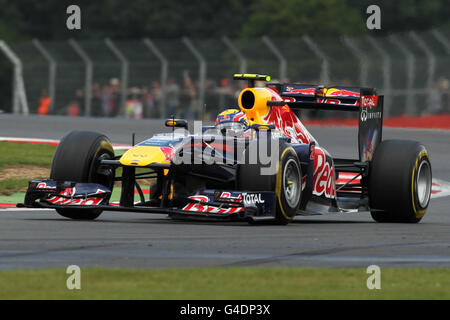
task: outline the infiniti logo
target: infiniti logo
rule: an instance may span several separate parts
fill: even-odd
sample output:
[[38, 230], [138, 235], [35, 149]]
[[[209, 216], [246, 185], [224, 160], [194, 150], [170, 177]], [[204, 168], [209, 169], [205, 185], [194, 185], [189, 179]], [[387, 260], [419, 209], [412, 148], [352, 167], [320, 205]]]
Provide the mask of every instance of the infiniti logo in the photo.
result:
[[367, 110], [365, 109], [364, 108], [361, 112], [361, 121], [365, 122], [367, 119]]

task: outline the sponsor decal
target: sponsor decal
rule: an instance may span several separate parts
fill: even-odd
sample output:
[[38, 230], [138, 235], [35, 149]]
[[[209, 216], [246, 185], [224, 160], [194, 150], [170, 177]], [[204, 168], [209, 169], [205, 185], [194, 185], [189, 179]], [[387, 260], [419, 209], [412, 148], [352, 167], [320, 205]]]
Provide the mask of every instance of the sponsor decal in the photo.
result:
[[315, 149], [314, 172], [313, 179], [314, 183], [313, 188], [313, 194], [319, 196], [325, 195], [325, 197], [330, 198], [335, 198], [336, 194], [336, 190], [335, 173], [334, 166], [330, 166], [329, 162], [326, 161], [326, 156], [324, 152], [321, 148], [317, 147]]
[[93, 206], [98, 205], [102, 202], [103, 198], [92, 198], [86, 199], [82, 198], [74, 199], [57, 196], [55, 196], [48, 199], [49, 202], [56, 205], [70, 205], [89, 206]]
[[222, 207], [213, 206], [200, 203], [190, 203], [183, 207], [182, 210], [189, 211], [205, 213], [231, 214], [239, 212], [243, 212], [245, 209], [242, 207], [220, 208]]
[[361, 106], [364, 107], [376, 107], [378, 102], [378, 96], [376, 95], [367, 95], [361, 97]]
[[174, 149], [170, 147], [160, 147], [161, 152], [164, 154], [165, 160], [170, 161], [170, 160], [174, 154]]
[[316, 93], [316, 88], [312, 87], [314, 88], [293, 89], [295, 88], [289, 86], [287, 87], [286, 88], [286, 93], [300, 94], [305, 95], [315, 95]]
[[383, 116], [382, 115], [380, 111], [375, 112], [371, 112], [372, 108], [376, 107], [378, 103], [378, 96], [376, 95], [367, 95], [365, 96], [361, 96], [361, 106], [363, 109], [361, 110], [360, 117], [361, 121], [364, 122], [371, 119], [379, 119]]
[[60, 192], [59, 195], [50, 197], [47, 201], [53, 204], [58, 205], [71, 205], [88, 206], [92, 206], [99, 205], [105, 199], [101, 197], [92, 197], [88, 198], [86, 197], [98, 194], [106, 193], [106, 191], [98, 188], [94, 194], [88, 194], [84, 195], [80, 194], [76, 195], [76, 187], [72, 188], [67, 188]]
[[231, 198], [231, 193], [229, 192], [222, 192], [222, 193], [219, 198], [224, 198], [226, 199]]
[[200, 195], [196, 195], [194, 196], [189, 196], [188, 198], [195, 201], [204, 202], [209, 202], [209, 198], [206, 196]]
[[310, 160], [314, 160], [315, 154], [315, 144], [312, 144], [310, 148]]
[[256, 206], [257, 204], [261, 204], [265, 203], [265, 201], [262, 197], [261, 193], [243, 193], [243, 202], [245, 206]]
[[360, 117], [362, 122], [364, 122], [368, 120], [375, 119], [379, 119], [382, 117], [382, 113], [380, 112], [370, 112], [366, 109], [362, 109], [364, 110], [361, 110], [361, 113]]
[[333, 96], [346, 97], [350, 96], [355, 97], [360, 97], [360, 93], [348, 90], [342, 89], [328, 88], [326, 92], [326, 95], [329, 96]]
[[341, 101], [336, 99], [318, 99], [319, 104], [320, 103], [335, 104], [341, 104]]
[[47, 183], [43, 182], [39, 183], [36, 187], [36, 189], [56, 189], [56, 185], [54, 186], [47, 185]]
[[365, 122], [366, 120], [367, 122], [367, 110], [365, 109], [364, 108], [361, 112], [360, 118], [361, 116], [361, 121]]
[[231, 202], [235, 202], [239, 203], [242, 202], [242, 194], [238, 194], [238, 196], [233, 196], [231, 192], [222, 192], [218, 198], [219, 198], [219, 202], [220, 200], [224, 201], [225, 200]]

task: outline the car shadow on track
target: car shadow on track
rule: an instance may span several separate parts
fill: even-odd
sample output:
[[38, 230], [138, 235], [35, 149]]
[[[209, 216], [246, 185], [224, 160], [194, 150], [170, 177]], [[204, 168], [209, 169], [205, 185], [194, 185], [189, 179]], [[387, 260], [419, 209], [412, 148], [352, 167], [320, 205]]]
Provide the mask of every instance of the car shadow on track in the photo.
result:
[[374, 221], [348, 220], [337, 220], [333, 219], [327, 220], [318, 219], [298, 220], [293, 221], [286, 226], [284, 225], [276, 225], [270, 222], [261, 222], [249, 224], [247, 221], [213, 221], [193, 220], [162, 218], [136, 218], [116, 220], [114, 219], [104, 219], [100, 218], [96, 220], [88, 221], [66, 219], [61, 217], [49, 218], [42, 218], [34, 217], [24, 219], [22, 220], [35, 221], [59, 222], [66, 223], [91, 223], [95, 224], [100, 223], [129, 224], [165, 224], [180, 225], [203, 225], [220, 226], [259, 227], [263, 226], [282, 227], [296, 226], [312, 224], [360, 224], [375, 223]]

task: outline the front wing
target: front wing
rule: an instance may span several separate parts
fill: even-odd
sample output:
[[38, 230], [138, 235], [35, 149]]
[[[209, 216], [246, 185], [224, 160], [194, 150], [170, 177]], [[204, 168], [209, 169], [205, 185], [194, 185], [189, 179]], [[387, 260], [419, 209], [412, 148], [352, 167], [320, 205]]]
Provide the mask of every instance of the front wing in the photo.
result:
[[110, 202], [112, 191], [101, 185], [92, 183], [58, 182], [51, 180], [31, 180], [29, 184], [24, 203], [17, 206], [21, 207], [61, 209], [78, 209], [82, 210], [97, 209], [112, 211], [122, 211], [164, 214], [179, 218], [192, 218], [234, 220], [258, 220], [275, 219], [275, 193], [271, 191], [249, 192], [226, 190], [211, 190], [207, 189], [199, 190], [194, 194], [188, 195], [183, 200], [178, 199], [177, 205], [173, 205], [171, 200], [167, 202], [161, 201], [161, 205], [156, 205], [150, 201], [144, 203], [136, 202], [130, 206], [124, 206], [117, 202]]

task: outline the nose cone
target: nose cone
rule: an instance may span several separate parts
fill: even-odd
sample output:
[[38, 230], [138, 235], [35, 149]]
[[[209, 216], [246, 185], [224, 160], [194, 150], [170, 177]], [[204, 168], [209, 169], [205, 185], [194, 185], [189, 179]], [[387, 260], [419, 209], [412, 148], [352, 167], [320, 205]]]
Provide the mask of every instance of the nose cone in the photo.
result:
[[[150, 146], [138, 146], [129, 150], [121, 157], [120, 162], [122, 165], [131, 166], [146, 166], [152, 163], [170, 163], [170, 156], [166, 150], [162, 150], [162, 147]], [[170, 147], [165, 149], [171, 149]]]

